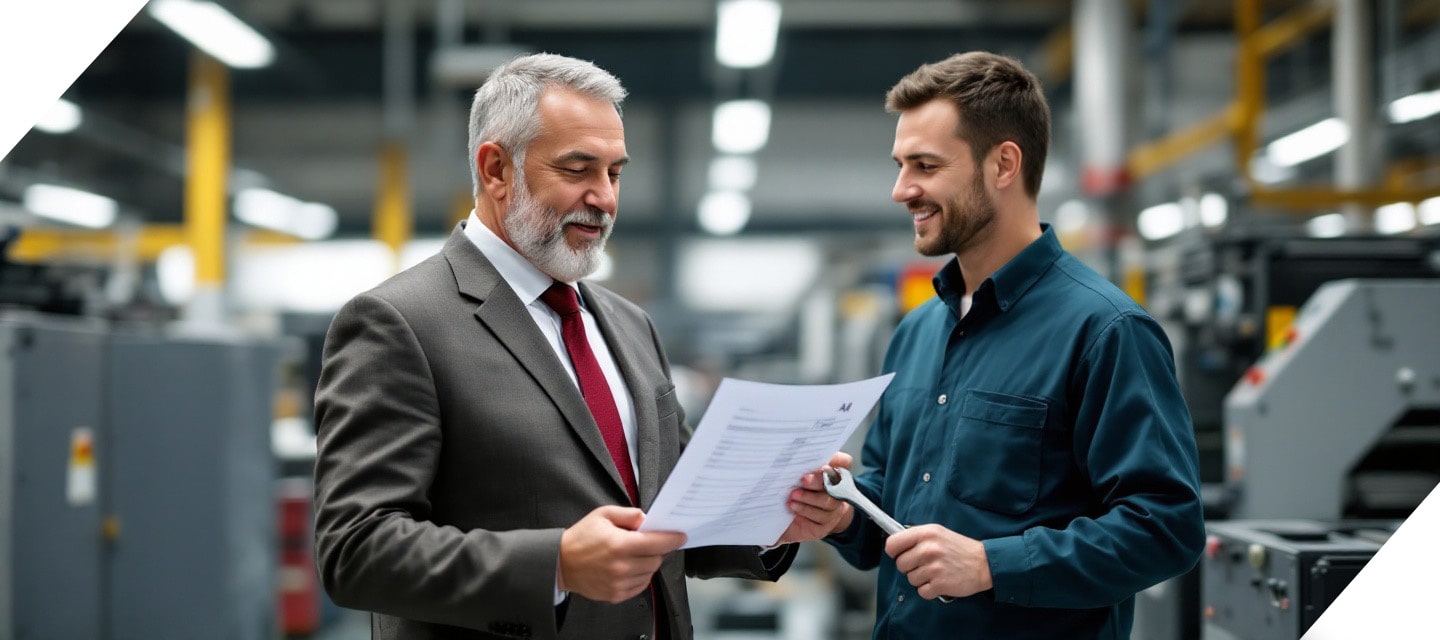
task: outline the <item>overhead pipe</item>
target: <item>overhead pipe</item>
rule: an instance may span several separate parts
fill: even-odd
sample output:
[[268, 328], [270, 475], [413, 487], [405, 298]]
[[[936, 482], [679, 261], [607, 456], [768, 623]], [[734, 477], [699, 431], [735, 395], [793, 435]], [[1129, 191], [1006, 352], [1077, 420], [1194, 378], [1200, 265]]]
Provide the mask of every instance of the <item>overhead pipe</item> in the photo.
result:
[[1236, 0], [1235, 25], [1238, 48], [1236, 98], [1231, 104], [1197, 124], [1160, 139], [1139, 145], [1130, 151], [1128, 161], [1132, 178], [1140, 180], [1164, 170], [1186, 157], [1228, 137], [1234, 143], [1236, 167], [1249, 190], [1250, 200], [1256, 204], [1306, 211], [1351, 203], [1371, 207], [1397, 202], [1416, 202], [1440, 196], [1440, 186], [1396, 188], [1392, 186], [1266, 188], [1251, 173], [1250, 160], [1260, 145], [1260, 119], [1265, 109], [1265, 64], [1270, 58], [1330, 23], [1336, 8], [1328, 3], [1315, 3], [1299, 7], [1261, 26], [1261, 0]]

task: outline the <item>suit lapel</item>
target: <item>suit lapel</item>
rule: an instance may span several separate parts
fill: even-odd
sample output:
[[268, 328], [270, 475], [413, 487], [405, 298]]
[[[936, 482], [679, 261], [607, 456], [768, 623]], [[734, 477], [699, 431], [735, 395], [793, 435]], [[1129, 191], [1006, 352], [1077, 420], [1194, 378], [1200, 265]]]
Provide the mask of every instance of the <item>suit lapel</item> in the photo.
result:
[[657, 477], [660, 469], [657, 408], [653, 399], [654, 389], [644, 388], [644, 379], [637, 368], [639, 360], [635, 354], [636, 345], [622, 336], [615, 324], [615, 313], [609, 302], [594, 294], [590, 286], [582, 282], [579, 288], [602, 333], [624, 379], [631, 398], [636, 420], [637, 481], [641, 508], [647, 510], [657, 494], [660, 482], [664, 479]]
[[[562, 413], [568, 425], [607, 472], [618, 495], [625, 496], [625, 489], [598, 428], [579, 390], [572, 381], [550, 345], [545, 340], [527, 309], [494, 267], [464, 234], [462, 229], [456, 229], [442, 251], [454, 271], [458, 292], [481, 303], [473, 314], [532, 376]], [[628, 502], [628, 497], [623, 497], [621, 502]]]

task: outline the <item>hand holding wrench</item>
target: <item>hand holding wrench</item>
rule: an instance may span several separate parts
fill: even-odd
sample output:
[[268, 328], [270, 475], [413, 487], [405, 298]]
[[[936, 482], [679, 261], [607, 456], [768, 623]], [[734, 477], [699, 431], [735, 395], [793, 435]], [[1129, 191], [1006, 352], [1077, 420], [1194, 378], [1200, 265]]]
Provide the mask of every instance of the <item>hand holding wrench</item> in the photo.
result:
[[[905, 529], [905, 527], [866, 497], [857, 487], [850, 471], [844, 468], [832, 468], [821, 475], [828, 494], [833, 497], [847, 501], [863, 512], [888, 535], [892, 535]], [[953, 597], [941, 595], [937, 599], [944, 604], [955, 601]]]

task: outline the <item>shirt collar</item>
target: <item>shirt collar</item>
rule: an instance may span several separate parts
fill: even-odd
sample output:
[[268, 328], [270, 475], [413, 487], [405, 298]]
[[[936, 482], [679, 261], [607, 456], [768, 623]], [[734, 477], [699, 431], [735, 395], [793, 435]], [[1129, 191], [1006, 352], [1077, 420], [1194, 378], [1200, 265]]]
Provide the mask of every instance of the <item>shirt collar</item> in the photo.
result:
[[[506, 243], [478, 219], [477, 215], [473, 209], [464, 227], [465, 235], [493, 265], [501, 276], [526, 306], [530, 306], [549, 288], [554, 280], [536, 267], [527, 259]], [[584, 305], [582, 295], [580, 305]]]
[[[998, 309], [1002, 312], [1008, 311], [1039, 279], [1064, 251], [1050, 224], [1041, 222], [1042, 235], [988, 278]], [[957, 312], [960, 308], [960, 298], [967, 292], [957, 259], [952, 258], [934, 277], [933, 282], [937, 294], [943, 302]]]

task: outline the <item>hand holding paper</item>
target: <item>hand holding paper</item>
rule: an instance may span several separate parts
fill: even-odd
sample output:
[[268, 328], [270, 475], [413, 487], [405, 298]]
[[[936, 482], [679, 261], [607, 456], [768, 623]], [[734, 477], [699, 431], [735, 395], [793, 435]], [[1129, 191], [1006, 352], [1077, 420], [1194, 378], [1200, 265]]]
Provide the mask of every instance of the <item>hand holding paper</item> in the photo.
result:
[[[768, 545], [781, 541], [812, 539], [830, 532], [805, 512], [823, 521], [833, 517], [802, 510], [801, 523], [786, 505], [800, 478], [802, 502], [823, 511], [832, 504], [814, 472], [826, 465], [864, 419], [894, 375], [835, 385], [781, 385], [726, 379], [721, 383], [693, 437], [647, 514], [640, 531], [680, 531], [687, 535], [685, 548], [715, 545]], [[810, 486], [803, 484], [805, 475], [812, 475]], [[808, 495], [816, 489], [822, 496]]]

